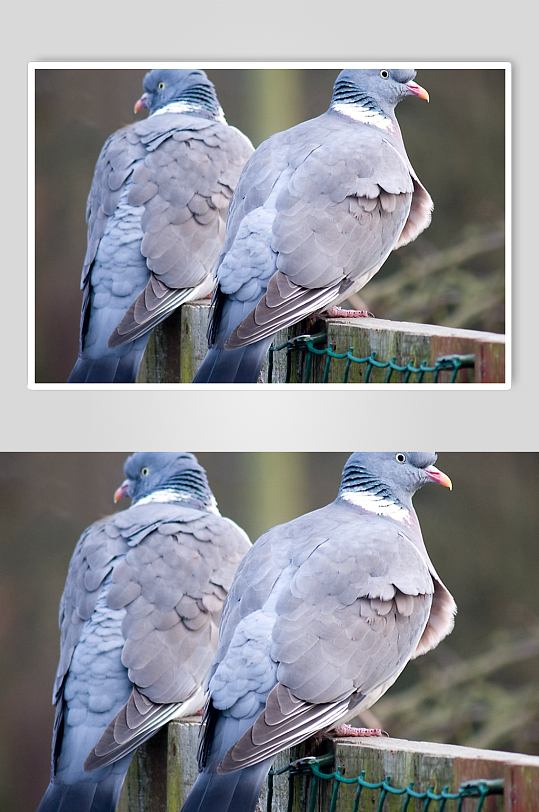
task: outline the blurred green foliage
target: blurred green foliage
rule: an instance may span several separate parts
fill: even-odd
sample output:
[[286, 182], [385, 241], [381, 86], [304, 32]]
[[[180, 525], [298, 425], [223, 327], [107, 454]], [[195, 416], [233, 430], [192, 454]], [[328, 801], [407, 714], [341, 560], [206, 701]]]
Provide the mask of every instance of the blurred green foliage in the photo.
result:
[[[430, 104], [411, 97], [400, 104], [397, 113], [411, 163], [435, 201], [433, 223], [415, 242], [392, 255], [380, 273], [360, 293], [377, 317], [443, 324], [504, 332], [504, 269], [503, 233], [505, 190], [505, 78], [502, 69], [421, 69], [416, 80], [430, 91]], [[144, 69], [37, 69], [36, 74], [36, 381], [64, 383], [77, 355], [80, 306], [79, 280], [86, 244], [85, 206], [97, 157], [106, 138], [114, 131], [136, 119], [132, 107], [141, 94]], [[228, 69], [208, 70], [229, 123], [246, 133], [256, 145], [273, 133], [323, 113], [328, 107], [337, 70], [331, 69]]]
[[456, 744], [472, 747], [539, 754], [539, 691], [535, 680], [539, 664], [539, 617], [535, 622], [520, 628], [498, 630], [490, 634], [485, 644], [478, 645], [478, 652], [465, 659], [459, 657], [449, 638], [427, 657], [414, 661], [407, 667], [408, 677], [414, 683], [404, 690], [398, 690], [382, 698], [370, 712], [368, 724], [388, 731], [392, 737]]
[[[420, 490], [414, 500], [429, 553], [438, 572], [456, 599], [459, 610], [454, 631], [437, 649], [409, 664], [390, 691], [373, 709], [393, 736], [431, 739], [539, 754], [539, 687], [537, 683], [538, 654], [539, 582], [537, 531], [539, 524], [539, 454], [483, 453], [440, 453], [437, 465], [453, 479], [454, 491], [432, 486]], [[0, 809], [35, 809], [47, 783], [53, 716], [51, 696], [59, 649], [58, 607], [72, 551], [83, 529], [104, 515], [129, 506], [125, 500], [114, 509], [112, 495], [123, 479], [124, 453], [5, 453], [0, 455], [0, 679], [3, 689], [0, 695]], [[196, 456], [205, 467], [221, 511], [242, 526], [254, 541], [269, 528], [334, 500], [347, 453], [252, 453], [201, 453]]]

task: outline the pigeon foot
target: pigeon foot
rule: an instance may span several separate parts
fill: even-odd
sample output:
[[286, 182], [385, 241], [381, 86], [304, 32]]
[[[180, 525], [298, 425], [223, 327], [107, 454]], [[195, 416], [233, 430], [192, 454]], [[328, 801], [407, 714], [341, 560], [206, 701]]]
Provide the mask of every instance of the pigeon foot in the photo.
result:
[[324, 315], [333, 318], [347, 318], [370, 317], [375, 317], [371, 312], [364, 310], [343, 309], [337, 306], [333, 306], [322, 313]]
[[337, 738], [346, 737], [367, 737], [382, 736], [389, 737], [389, 734], [385, 731], [380, 729], [362, 728], [353, 727], [347, 724], [340, 724], [342, 725], [332, 729], [329, 733], [330, 738], [339, 737]]

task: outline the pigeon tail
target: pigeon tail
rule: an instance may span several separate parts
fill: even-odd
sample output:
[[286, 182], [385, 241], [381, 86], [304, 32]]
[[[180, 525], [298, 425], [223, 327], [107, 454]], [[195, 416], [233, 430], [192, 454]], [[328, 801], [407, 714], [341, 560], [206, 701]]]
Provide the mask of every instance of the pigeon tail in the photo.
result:
[[113, 772], [103, 781], [88, 780], [87, 773], [84, 779], [74, 784], [59, 783], [55, 780], [51, 781], [36, 812], [90, 812], [112, 812], [116, 809], [125, 776], [131, 758], [130, 756], [121, 772]]
[[224, 775], [206, 772], [199, 775], [181, 811], [182, 812], [229, 812], [254, 812], [258, 801], [263, 783], [270, 768], [273, 759], [269, 759], [263, 762], [242, 770]]
[[[181, 812], [213, 812], [217, 809], [221, 812], [254, 812], [264, 780], [271, 766], [274, 756], [248, 768], [224, 774], [217, 773], [218, 766], [227, 752], [250, 727], [257, 715], [258, 711], [252, 716], [237, 719], [220, 713], [213, 708], [207, 721], [206, 736], [210, 741], [203, 740], [199, 753], [199, 763], [205, 767], [199, 775], [183, 807]], [[209, 744], [209, 754], [207, 758], [204, 752], [205, 748]]]
[[210, 348], [193, 381], [195, 383], [257, 383], [260, 371], [273, 337], [270, 336], [246, 346], [229, 350], [224, 349], [224, 345], [231, 332], [251, 311], [256, 303], [256, 300], [243, 301], [227, 296], [218, 288], [214, 295], [214, 311], [212, 315], [208, 332]]
[[69, 383], [135, 383], [137, 378], [142, 359], [150, 334], [148, 333], [145, 337], [144, 345], [140, 347], [140, 339], [137, 339], [137, 345], [130, 348], [128, 352], [122, 347], [122, 354], [110, 350], [103, 353], [102, 357], [98, 358], [79, 357], [67, 381]]
[[257, 383], [260, 371], [273, 337], [269, 337], [248, 346], [232, 350], [219, 349], [214, 347], [209, 350], [192, 383]]

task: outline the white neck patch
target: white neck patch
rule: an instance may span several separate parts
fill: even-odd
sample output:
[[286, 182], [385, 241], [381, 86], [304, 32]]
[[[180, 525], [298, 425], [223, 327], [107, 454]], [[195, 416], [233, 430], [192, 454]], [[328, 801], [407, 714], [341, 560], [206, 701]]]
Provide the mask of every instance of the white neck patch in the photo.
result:
[[[191, 501], [193, 500], [193, 493], [185, 492], [169, 489], [162, 489], [154, 492], [134, 502], [132, 506], [136, 506], [153, 503], [165, 503]], [[211, 504], [200, 508], [205, 509], [218, 515], [220, 515], [215, 498], [212, 496]]]
[[363, 491], [347, 491], [342, 494], [341, 499], [368, 512], [383, 516], [386, 516], [402, 523], [409, 523], [409, 510], [403, 506], [375, 494]]
[[359, 104], [345, 103], [338, 103], [332, 106], [332, 109], [344, 116], [358, 122], [373, 125], [385, 131], [390, 131], [393, 127], [393, 121], [382, 113], [367, 109]]
[[[167, 113], [177, 113], [196, 114], [200, 112], [208, 112], [202, 105], [196, 105], [195, 103], [178, 100], [160, 108], [151, 114], [151, 117]], [[227, 124], [222, 108], [219, 106], [216, 120], [223, 124]]]

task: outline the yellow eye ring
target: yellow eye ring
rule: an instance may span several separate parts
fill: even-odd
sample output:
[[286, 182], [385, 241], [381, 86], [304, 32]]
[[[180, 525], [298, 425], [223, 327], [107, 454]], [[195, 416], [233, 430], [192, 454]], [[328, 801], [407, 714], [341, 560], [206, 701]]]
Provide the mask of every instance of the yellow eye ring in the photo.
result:
[[147, 467], [143, 467], [141, 470], [142, 477], [143, 476], [147, 476], [149, 473], [149, 468]]
[[159, 82], [158, 87], [159, 90], [163, 90], [165, 87], [165, 83], [163, 82]]

